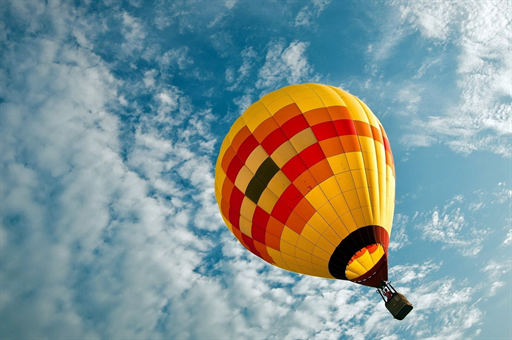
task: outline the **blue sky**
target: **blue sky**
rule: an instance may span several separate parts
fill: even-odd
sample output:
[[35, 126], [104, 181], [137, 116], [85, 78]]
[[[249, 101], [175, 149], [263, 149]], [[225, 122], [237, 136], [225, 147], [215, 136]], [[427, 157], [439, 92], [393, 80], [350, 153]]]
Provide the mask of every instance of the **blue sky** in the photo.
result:
[[[0, 10], [0, 218], [0, 338], [100, 339], [105, 338], [156, 339], [183, 338], [454, 339], [509, 339], [512, 335], [512, 202], [512, 7], [509, 1], [236, 1], [3, 1]], [[416, 307], [403, 322], [392, 320], [375, 290], [346, 282], [307, 277], [274, 268], [246, 251], [223, 225], [214, 196], [214, 166], [220, 144], [233, 121], [257, 98], [286, 84], [318, 82], [341, 87], [364, 100], [385, 126], [396, 160], [397, 190], [394, 226], [390, 244], [390, 279]]]

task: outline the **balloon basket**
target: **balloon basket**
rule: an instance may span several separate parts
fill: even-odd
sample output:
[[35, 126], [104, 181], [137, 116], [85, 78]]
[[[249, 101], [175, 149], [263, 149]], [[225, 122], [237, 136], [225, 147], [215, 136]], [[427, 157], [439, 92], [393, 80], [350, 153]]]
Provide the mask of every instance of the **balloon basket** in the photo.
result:
[[397, 292], [395, 292], [389, 301], [385, 303], [386, 307], [396, 320], [403, 320], [410, 312], [413, 308], [412, 304], [409, 302], [405, 296]]

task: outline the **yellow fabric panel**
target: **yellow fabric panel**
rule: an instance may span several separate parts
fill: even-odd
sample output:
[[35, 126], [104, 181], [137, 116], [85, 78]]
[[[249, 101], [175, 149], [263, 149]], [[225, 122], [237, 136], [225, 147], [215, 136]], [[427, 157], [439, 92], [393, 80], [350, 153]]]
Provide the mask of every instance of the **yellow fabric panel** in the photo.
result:
[[303, 260], [307, 262], [308, 262], [308, 267], [312, 268], [311, 264], [312, 258], [312, 251], [314, 247], [314, 245], [311, 250], [311, 252], [308, 252], [302, 249], [298, 248], [296, 250], [296, 258], [299, 259]]
[[328, 200], [321, 188], [320, 186], [316, 186], [315, 188], [308, 193], [305, 197], [314, 208], [318, 211]]
[[297, 84], [293, 85], [287, 86], [281, 89], [290, 95], [291, 94], [305, 89], [309, 89], [309, 87], [305, 84]]
[[361, 152], [348, 152], [350, 153], [345, 153], [346, 156], [351, 170], [356, 169], [364, 169], [364, 163], [363, 159], [362, 154]]
[[362, 152], [363, 160], [365, 167], [365, 169], [374, 171], [378, 171], [378, 167], [377, 162], [376, 155], [377, 154], [373, 153]]
[[295, 103], [294, 102], [290, 96], [283, 92], [285, 96], [283, 96], [278, 99], [267, 105], [266, 105], [270, 113], [273, 115], [281, 109], [293, 103]]
[[348, 109], [353, 120], [361, 121], [369, 123], [368, 119], [365, 113], [363, 107], [359, 103], [358, 99], [354, 96], [347, 92], [335, 87], [330, 87], [337, 92], [345, 103]]
[[346, 228], [350, 231], [348, 232], [352, 232], [358, 229], [358, 227], [354, 218], [352, 214], [352, 211], [341, 216], [341, 219]]
[[281, 238], [281, 246], [283, 245], [283, 241], [284, 241], [294, 246], [296, 245], [300, 235], [291, 229], [289, 227], [285, 226], [282, 233]]
[[343, 195], [344, 194], [339, 194], [331, 199], [330, 202], [332, 205], [338, 216], [341, 216], [346, 213], [350, 211], [350, 210]]
[[360, 207], [360, 203], [358, 195], [356, 189], [352, 190], [350, 190], [343, 193], [347, 203], [351, 211], [352, 210]]
[[291, 145], [290, 141], [286, 141], [281, 145], [272, 153], [271, 157], [274, 162], [281, 168], [292, 158], [296, 155], [298, 154], [296, 150], [292, 144]]
[[279, 99], [285, 97], [289, 97], [285, 91], [281, 90], [277, 90], [269, 93], [263, 96], [259, 101], [268, 108], [270, 104]]
[[[254, 115], [263, 110], [267, 110], [266, 108], [261, 101], [258, 101], [253, 104], [243, 113], [241, 117], [242, 117], [243, 121], [248, 122], [252, 119]], [[253, 131], [255, 130], [250, 130]]]
[[298, 133], [290, 139], [290, 141], [293, 146], [298, 153], [299, 153], [305, 149], [313, 144], [318, 142], [311, 128], [307, 128], [302, 131]]
[[240, 191], [245, 192], [249, 183], [252, 179], [254, 177], [254, 173], [246, 166], [244, 165], [240, 170], [235, 180], [235, 185]]
[[239, 117], [233, 124], [233, 125], [228, 133], [226, 137], [228, 140], [230, 145], [234, 138], [242, 128], [246, 126], [245, 120], [241, 118], [243, 117]]
[[359, 197], [359, 201], [361, 205], [361, 207], [368, 207], [371, 205], [369, 192], [368, 189], [369, 188], [360, 188], [356, 189], [358, 197]]
[[284, 241], [281, 238], [280, 245], [280, 250], [283, 256], [283, 258], [286, 262], [290, 262], [284, 258], [284, 254], [287, 254], [291, 256], [295, 257], [296, 246], [288, 243]]
[[339, 97], [337, 96], [325, 95], [321, 95], [320, 98], [326, 107], [335, 106], [346, 106], [345, 102]]
[[353, 171], [349, 171], [341, 173], [335, 175], [335, 177], [339, 186], [340, 187], [342, 192], [343, 192], [355, 189], [353, 174], [352, 175]]
[[370, 221], [365, 220], [365, 217], [363, 213], [362, 208], [359, 208], [351, 210], [351, 213], [355, 221], [358, 228], [363, 227], [369, 224]]
[[[219, 194], [223, 193], [222, 192], [222, 187], [227, 177], [223, 170], [220, 170], [216, 176], [215, 179], [215, 185], [216, 193], [218, 190]], [[220, 204], [221, 195], [219, 195], [218, 197], [217, 195], [217, 200]]]
[[270, 113], [267, 109], [265, 109], [256, 113], [251, 119], [247, 121], [247, 126], [251, 132], [254, 132], [258, 126], [266, 120], [272, 117]]
[[366, 114], [367, 117], [370, 124], [371, 125], [377, 128], [379, 128], [380, 123], [379, 121], [367, 105], [357, 97], [354, 97], [359, 103], [363, 109]]
[[356, 274], [357, 276], [355, 277], [358, 277], [366, 273], [368, 271], [357, 261], [353, 261], [352, 263], [347, 266], [347, 270], [348, 270]]
[[334, 174], [336, 174], [344, 172], [350, 170], [350, 167], [347, 159], [347, 155], [348, 154], [345, 153], [341, 154], [329, 157], [327, 159], [332, 170]]
[[372, 137], [362, 136], [358, 136], [359, 142], [360, 142], [361, 150], [364, 153], [369, 153], [373, 155], [374, 158], [375, 156], [375, 141]]
[[313, 253], [313, 250], [315, 246], [315, 244], [308, 240], [304, 237], [300, 236], [297, 242], [297, 248], [301, 249], [311, 254]]
[[336, 212], [330, 203], [325, 203], [321, 208], [317, 210], [318, 212], [325, 221], [329, 224], [330, 224], [335, 221], [338, 217], [337, 213]]
[[289, 268], [282, 258], [281, 253], [281, 252], [270, 247], [267, 247], [267, 251], [277, 266], [285, 269], [289, 270]]
[[376, 158], [378, 165], [378, 171], [384, 174], [386, 174], [385, 166], [386, 168], [385, 150], [384, 145], [379, 142], [375, 141], [374, 140], [374, 144], [376, 153]]
[[340, 238], [342, 240], [346, 238], [349, 234], [349, 232], [341, 220], [342, 219], [338, 219], [332, 223], [331, 226], [331, 227], [336, 233]]
[[242, 216], [240, 216], [240, 231], [244, 234], [250, 237], [252, 237], [252, 224], [249, 220]]
[[362, 256], [360, 256], [357, 260], [366, 270], [367, 273], [375, 264], [372, 259], [372, 258], [369, 253], [369, 251], [365, 251]]
[[329, 225], [327, 223], [320, 215], [317, 210], [317, 212], [309, 219], [308, 223], [312, 228], [321, 234], [322, 234]]
[[371, 255], [372, 259], [375, 264], [381, 259], [385, 252], [384, 251], [383, 247], [379, 244], [377, 250], [372, 254]]
[[353, 188], [366, 188], [368, 185], [366, 174], [364, 170], [362, 169], [357, 169], [355, 170], [351, 170], [350, 173], [353, 179], [353, 184], [354, 182]]
[[242, 203], [240, 211], [242, 216], [249, 220], [251, 222], [256, 208], [256, 204], [249, 199], [248, 197], [244, 197]]
[[251, 153], [244, 164], [255, 174], [258, 169], [261, 165], [269, 156], [266, 151], [265, 151], [261, 145], [258, 145]]
[[301, 267], [301, 273], [303, 273], [307, 275], [316, 274], [316, 273], [313, 269], [313, 267], [310, 261], [309, 262], [298, 257], [296, 257], [297, 264]]
[[300, 234], [302, 238], [304, 238], [314, 244], [316, 244], [316, 243], [321, 236], [321, 234], [311, 226], [308, 224], [306, 224], [306, 225]]
[[334, 251], [334, 247], [326, 240], [322, 238], [318, 240], [322, 240], [321, 244], [327, 247], [329, 246], [332, 248], [328, 250], [325, 250], [322, 246], [317, 243], [317, 244], [313, 252], [314, 257], [317, 257], [327, 262], [329, 261], [332, 254], [332, 251]]
[[[328, 257], [326, 258], [321, 256], [319, 257], [324, 258], [328, 261], [330, 258], [335, 249], [335, 247], [333, 244], [323, 237], [322, 237], [317, 241], [316, 246], [328, 253]], [[315, 252], [316, 251], [316, 247], [314, 251]], [[317, 256], [319, 256], [315, 254], [315, 253], [313, 253]]]
[[300, 269], [298, 265], [296, 260], [295, 255], [291, 255], [287, 253], [282, 251], [281, 254], [281, 255], [283, 259], [288, 265], [291, 269], [291, 270], [296, 272], [300, 272]]
[[317, 97], [316, 93], [310, 88], [306, 85], [303, 88], [297, 91], [291, 92], [293, 93], [288, 93], [290, 96], [296, 103], [302, 100], [313, 97]]
[[328, 268], [328, 260], [324, 260], [324, 259], [315, 255], [314, 254], [314, 249], [312, 253], [313, 255], [311, 260], [312, 264], [315, 264], [319, 266], [319, 267]]
[[340, 244], [341, 240], [341, 237], [330, 227], [328, 228], [327, 228], [322, 236], [326, 239], [335, 247], [336, 247]]
[[296, 102], [296, 103], [300, 110], [304, 113], [314, 109], [324, 107], [324, 103], [323, 102], [318, 96], [314, 96], [314, 97], [307, 98]]
[[337, 93], [330, 88], [326, 86], [313, 86], [309, 84], [308, 84], [320, 98], [326, 107], [331, 106], [346, 106], [342, 99], [341, 99]]
[[336, 178], [337, 177], [333, 176], [320, 183], [320, 185], [321, 189], [324, 194], [329, 200], [338, 195], [341, 193], [340, 188], [337, 183]]
[[359, 275], [351, 271], [349, 271], [348, 268], [345, 272], [346, 277], [350, 280], [352, 280], [358, 277]]
[[258, 206], [263, 209], [263, 210], [269, 214], [271, 214], [272, 211], [279, 198], [272, 192], [267, 188], [265, 188], [263, 192], [258, 201]]
[[289, 179], [286, 176], [280, 169], [274, 176], [268, 184], [267, 187], [270, 190], [277, 196], [280, 197], [281, 195], [291, 183]]

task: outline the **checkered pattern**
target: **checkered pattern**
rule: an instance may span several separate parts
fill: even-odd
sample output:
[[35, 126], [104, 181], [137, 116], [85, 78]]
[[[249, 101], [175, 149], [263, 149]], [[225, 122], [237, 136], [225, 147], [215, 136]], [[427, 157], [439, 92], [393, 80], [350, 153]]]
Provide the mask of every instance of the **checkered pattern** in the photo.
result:
[[[224, 221], [237, 239], [250, 251], [270, 263], [285, 269], [305, 274], [333, 278], [332, 267], [345, 272], [346, 278], [356, 281], [368, 274], [381, 258], [386, 257], [393, 216], [395, 187], [393, 158], [387, 137], [381, 124], [365, 104], [355, 97], [337, 88], [316, 84], [290, 85], [267, 95], [254, 104], [236, 121], [222, 144], [216, 168], [216, 195]], [[375, 238], [375, 244], [362, 244], [358, 251], [339, 249], [339, 245], [357, 230], [368, 226], [377, 226], [384, 231]], [[336, 261], [333, 257], [338, 246], [338, 252], [351, 259], [348, 263]]]

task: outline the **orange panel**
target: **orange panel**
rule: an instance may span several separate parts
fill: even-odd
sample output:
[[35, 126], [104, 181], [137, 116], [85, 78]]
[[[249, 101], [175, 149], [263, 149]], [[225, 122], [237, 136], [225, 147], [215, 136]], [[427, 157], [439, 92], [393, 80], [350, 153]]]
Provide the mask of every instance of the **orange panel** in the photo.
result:
[[382, 135], [379, 129], [371, 125], [372, 135], [374, 139], [382, 144], [383, 144], [383, 140]]
[[340, 106], [332, 106], [327, 108], [328, 111], [333, 121], [337, 120], [346, 119], [352, 119], [350, 113], [347, 108], [348, 107]]
[[298, 234], [300, 235], [306, 224], [306, 223], [297, 213], [293, 212], [292, 212], [288, 218], [286, 222], [286, 226], [287, 226]]
[[347, 135], [345, 136], [341, 136], [339, 137], [345, 152], [349, 153], [347, 152], [361, 151], [359, 141], [357, 136], [355, 135]]
[[[226, 178], [223, 184], [222, 192], [222, 196], [225, 200], [229, 202], [232, 192], [234, 185], [229, 178], [226, 177]], [[226, 216], [228, 216], [227, 214]]]
[[233, 140], [231, 143], [231, 147], [237, 152], [240, 146], [246, 139], [251, 133], [247, 126], [244, 126], [237, 134], [233, 139]]
[[330, 138], [319, 142], [320, 146], [326, 157], [329, 157], [343, 153], [344, 153], [344, 150], [339, 139], [339, 137], [333, 137], [335, 138]]
[[277, 250], [280, 250], [280, 239], [272, 234], [267, 232], [265, 235], [265, 242], [267, 246]]
[[324, 159], [314, 165], [309, 169], [313, 176], [317, 182], [317, 183], [321, 183], [328, 178], [334, 175], [327, 160], [325, 159]]
[[233, 233], [239, 242], [243, 244], [243, 246], [250, 250], [248, 246], [243, 240], [242, 232], [239, 230], [235, 228], [232, 229]]
[[316, 210], [309, 202], [306, 198], [303, 198], [295, 208], [294, 211], [296, 213], [305, 221], [309, 221], [311, 217], [315, 214]]
[[306, 195], [318, 184], [315, 179], [309, 171], [305, 171], [298, 177], [293, 181], [294, 186], [295, 186], [304, 197]]
[[224, 217], [228, 217], [229, 216], [229, 212], [230, 206], [229, 204], [226, 200], [226, 198], [223, 198], [221, 202], [221, 211]]
[[282, 232], [284, 228], [284, 224], [280, 222], [272, 216], [270, 216], [267, 226], [266, 231], [270, 233], [279, 238], [281, 237]]
[[328, 110], [325, 108], [317, 108], [319, 109], [314, 109], [307, 112], [304, 115], [309, 125], [311, 126], [328, 121], [331, 121], [331, 117], [329, 114]]
[[229, 166], [232, 160], [236, 155], [236, 151], [230, 146], [226, 151], [223, 157], [222, 162], [221, 164], [222, 168], [226, 174]]
[[254, 241], [254, 245], [256, 249], [260, 254], [263, 259], [272, 264], [274, 263], [273, 259], [272, 258], [268, 253], [266, 246], [266, 245], [263, 244], [255, 240]]
[[277, 123], [281, 126], [285, 123], [290, 119], [300, 114], [301, 114], [301, 112], [297, 106], [296, 104], [291, 104], [281, 109], [273, 116]]
[[280, 127], [279, 126], [273, 118], [268, 118], [257, 127], [253, 134], [257, 141], [260, 143], [272, 132], [276, 129]]
[[358, 135], [362, 136], [371, 137], [373, 138], [372, 131], [369, 124], [359, 121], [353, 121]]

